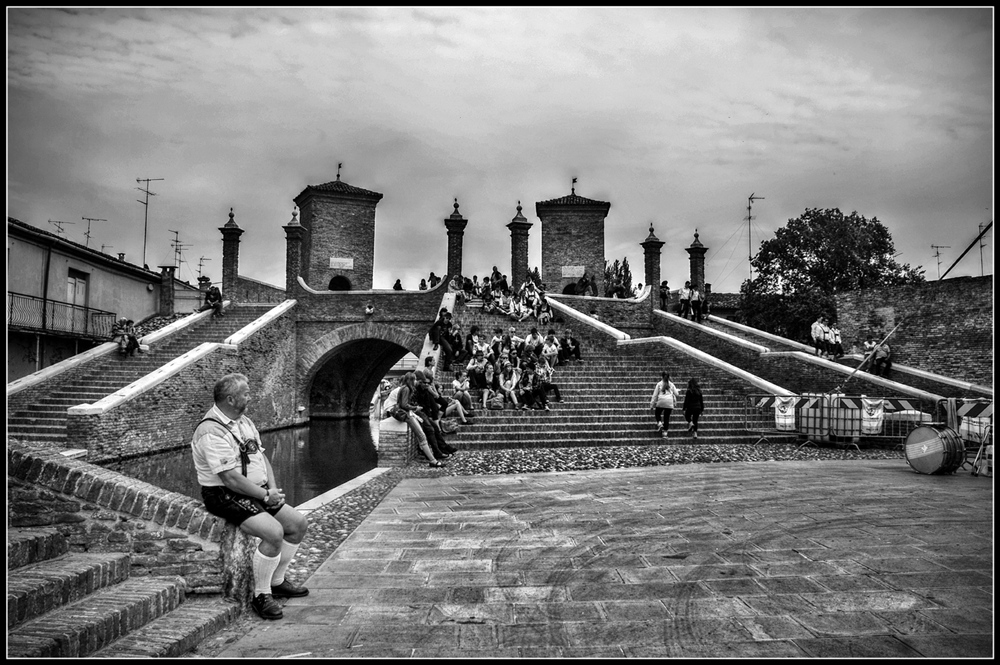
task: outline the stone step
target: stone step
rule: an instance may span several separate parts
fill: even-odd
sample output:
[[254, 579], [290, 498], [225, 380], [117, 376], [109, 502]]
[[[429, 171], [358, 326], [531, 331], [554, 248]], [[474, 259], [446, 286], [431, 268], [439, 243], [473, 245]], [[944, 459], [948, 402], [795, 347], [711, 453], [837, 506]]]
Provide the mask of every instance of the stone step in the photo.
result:
[[239, 616], [238, 604], [222, 599], [192, 598], [165, 615], [130, 633], [94, 654], [95, 658], [175, 658], [187, 653], [206, 639], [234, 622]]
[[53, 610], [8, 631], [7, 650], [8, 657], [22, 658], [39, 657], [57, 658], [86, 657], [111, 644], [116, 640], [174, 609], [184, 601], [185, 581], [179, 577], [143, 577], [130, 579], [91, 594], [80, 600]]
[[68, 539], [55, 529], [33, 528], [28, 529], [10, 528], [7, 531], [7, 566], [9, 571], [28, 565], [52, 559], [67, 553], [69, 549]]
[[[563, 429], [546, 433], [537, 429], [530, 430], [495, 432], [478, 432], [473, 429], [464, 430], [458, 435], [457, 433], [448, 438], [449, 442], [453, 441], [458, 445], [468, 442], [480, 442], [497, 441], [505, 443], [519, 441], [538, 441], [542, 447], [554, 437], [580, 442], [591, 441], [607, 441], [636, 438], [641, 439], [658, 436], [655, 424], [648, 423], [642, 427], [635, 427], [627, 429]], [[700, 435], [728, 438], [737, 437], [745, 438], [752, 435], [737, 428], [713, 427], [703, 427], [699, 425]], [[686, 424], [682, 422], [672, 423], [670, 431], [686, 432]]]
[[98, 590], [124, 581], [129, 575], [129, 555], [122, 553], [69, 553], [58, 558], [29, 565], [8, 573], [7, 584], [8, 604], [8, 629], [31, 620], [57, 608], [77, 601]]
[[[457, 441], [453, 442], [459, 450], [478, 451], [488, 451], [508, 449], [595, 447], [643, 446], [654, 445], [719, 445], [752, 444], [757, 440], [758, 436], [749, 434], [715, 435], [704, 435], [699, 432], [699, 438], [695, 440], [690, 433], [672, 429], [668, 438], [664, 439], [659, 433], [655, 432], [610, 438], [594, 439], [556, 438], [544, 438], [517, 440]], [[767, 439], [773, 443], [796, 442], [796, 437], [769, 437]]]

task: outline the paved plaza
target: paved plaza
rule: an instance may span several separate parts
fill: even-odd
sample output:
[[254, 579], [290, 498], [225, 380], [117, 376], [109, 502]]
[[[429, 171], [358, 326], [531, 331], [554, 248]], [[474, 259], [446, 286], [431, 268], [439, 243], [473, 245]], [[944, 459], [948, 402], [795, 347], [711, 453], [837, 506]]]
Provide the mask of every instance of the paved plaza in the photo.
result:
[[286, 601], [283, 621], [257, 621], [248, 633], [230, 642], [218, 657], [827, 657], [831, 658], [986, 657], [993, 656], [993, 480], [963, 471], [947, 476], [918, 475], [899, 459], [884, 460], [729, 463], [515, 475], [437, 477], [402, 480], [308, 581], [310, 596]]

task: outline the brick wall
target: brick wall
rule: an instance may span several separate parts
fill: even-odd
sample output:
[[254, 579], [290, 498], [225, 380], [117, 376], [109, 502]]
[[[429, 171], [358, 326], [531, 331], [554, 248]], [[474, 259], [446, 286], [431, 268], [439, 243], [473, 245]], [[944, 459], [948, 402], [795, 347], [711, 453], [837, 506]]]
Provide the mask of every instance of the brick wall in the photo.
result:
[[[619, 299], [609, 298], [560, 295], [556, 300], [582, 313], [589, 315], [593, 312], [597, 313], [599, 320], [635, 338], [650, 336], [654, 334], [650, 319], [651, 313], [647, 301], [635, 302]], [[567, 325], [581, 327], [566, 317], [562, 317], [567, 319]]]
[[836, 295], [838, 321], [846, 347], [856, 338], [864, 339], [868, 334], [878, 337], [884, 336], [898, 323], [903, 323], [889, 341], [896, 362], [954, 378], [993, 387], [993, 277], [962, 277], [907, 286], [864, 290]]
[[79, 460], [68, 459], [57, 452], [11, 442], [8, 446], [8, 528], [42, 527], [56, 530], [68, 539], [70, 552], [122, 552], [130, 555], [130, 575], [179, 575], [187, 581], [187, 593], [215, 594], [221, 593], [247, 604], [251, 592], [250, 560], [256, 542], [231, 525], [205, 511], [200, 501]]
[[282, 303], [286, 298], [286, 294], [284, 289], [242, 276], [237, 275], [235, 293], [224, 294], [228, 299], [238, 303]]
[[[352, 289], [366, 290], [372, 287], [375, 232], [375, 208], [378, 200], [318, 195], [300, 201], [301, 224], [310, 231], [305, 235], [303, 268], [305, 281], [312, 289], [325, 290], [334, 276], [344, 276], [350, 281]], [[330, 258], [342, 258], [353, 259], [353, 269], [330, 269]]]
[[578, 277], [562, 277], [562, 266], [584, 266], [587, 273], [596, 283], [597, 293], [604, 294], [605, 242], [604, 223], [608, 208], [587, 206], [545, 207], [536, 206], [541, 223], [542, 281], [546, 284], [547, 290], [553, 293], [562, 293], [566, 285], [577, 282]]
[[67, 442], [70, 447], [87, 448], [89, 461], [99, 463], [123, 457], [131, 457], [183, 446], [190, 441], [191, 433], [213, 402], [212, 388], [218, 378], [232, 371], [248, 375], [253, 396], [247, 412], [261, 430], [298, 423], [297, 396], [287, 387], [295, 384], [294, 324], [287, 313], [242, 342], [237, 352], [221, 348], [186, 367], [170, 378], [117, 407], [100, 414], [84, 414], [70, 413], [67, 422]]

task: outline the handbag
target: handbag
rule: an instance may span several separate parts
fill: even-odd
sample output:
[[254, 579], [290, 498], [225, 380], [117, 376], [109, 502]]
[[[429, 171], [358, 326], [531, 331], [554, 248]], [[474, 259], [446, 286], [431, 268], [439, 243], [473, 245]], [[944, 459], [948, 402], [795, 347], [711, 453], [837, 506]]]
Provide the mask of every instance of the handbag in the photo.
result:
[[409, 416], [409, 412], [399, 407], [394, 407], [389, 410], [389, 415], [398, 421], [405, 422]]

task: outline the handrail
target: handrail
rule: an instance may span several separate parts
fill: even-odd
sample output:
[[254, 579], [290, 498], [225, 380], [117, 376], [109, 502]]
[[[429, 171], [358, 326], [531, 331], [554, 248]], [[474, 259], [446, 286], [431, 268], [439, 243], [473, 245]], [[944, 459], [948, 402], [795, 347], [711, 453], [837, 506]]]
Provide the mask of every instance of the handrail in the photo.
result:
[[297, 301], [293, 299], [289, 299], [276, 306], [229, 337], [225, 340], [225, 344], [237, 346], [248, 337], [280, 317], [290, 310], [296, 305]]
[[681, 316], [660, 310], [654, 310], [654, 314], [667, 319], [672, 322], [677, 323], [691, 327], [703, 332], [762, 354], [770, 352], [770, 348], [749, 341], [744, 339], [703, 325], [689, 320]]
[[673, 338], [665, 336], [652, 337], [618, 341], [618, 346], [645, 343], [655, 343], [664, 344], [715, 367], [749, 382], [753, 385], [772, 394], [786, 396], [795, 394], [785, 388], [765, 380], [747, 371], [726, 362], [718, 358]]
[[[546, 299], [553, 308], [576, 319], [581, 322], [598, 330], [620, 341], [631, 339], [631, 336], [611, 326], [593, 318], [563, 303], [558, 301], [554, 295], [547, 294]], [[605, 299], [608, 300], [619, 300], [617, 299]]]
[[[203, 320], [212, 315], [212, 310], [206, 310], [206, 311], [188, 315], [169, 324], [141, 338], [140, 342], [144, 344], [150, 344], [175, 333], [180, 330]], [[222, 302], [224, 308], [229, 306], [231, 302], [229, 299]]]
[[115, 352], [120, 345], [116, 342], [106, 342], [97, 346], [70, 357], [66, 359], [8, 383], [6, 395], [9, 397], [27, 388], [35, 386], [93, 359], [102, 356]]

